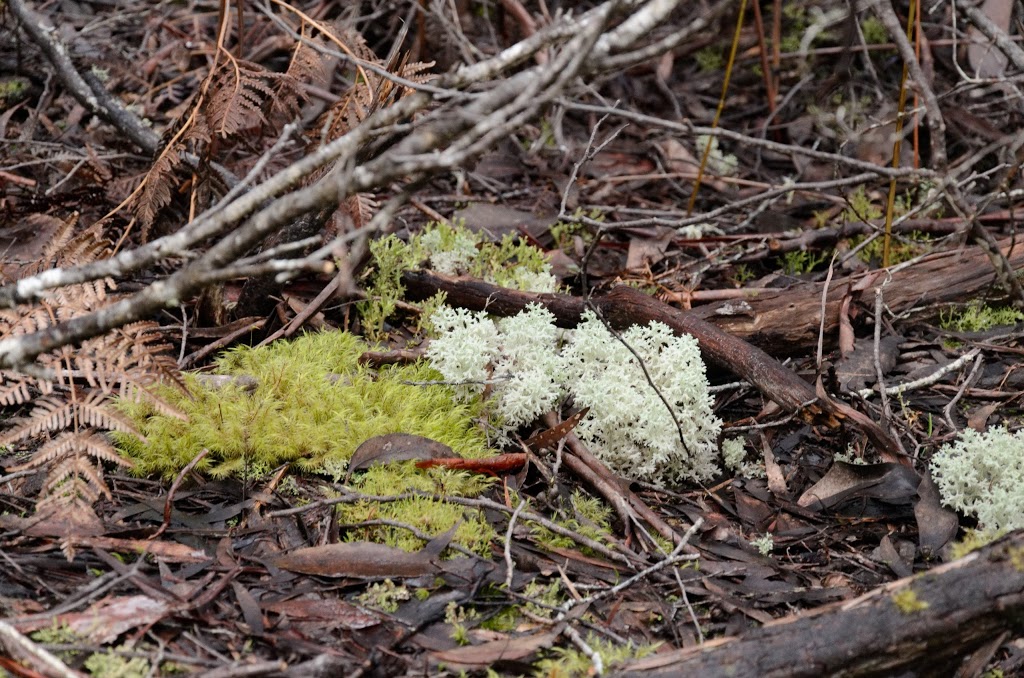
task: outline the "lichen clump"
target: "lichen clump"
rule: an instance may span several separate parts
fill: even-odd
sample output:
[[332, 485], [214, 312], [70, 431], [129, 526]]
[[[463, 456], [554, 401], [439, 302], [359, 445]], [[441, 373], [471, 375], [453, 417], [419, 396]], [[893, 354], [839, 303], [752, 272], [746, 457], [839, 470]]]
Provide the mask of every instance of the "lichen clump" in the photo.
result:
[[934, 479], [944, 503], [957, 511], [977, 518], [981, 533], [990, 536], [1024, 527], [1024, 430], [1011, 434], [1003, 427], [995, 427], [982, 434], [969, 428], [961, 432], [956, 440], [942, 447], [930, 460]]
[[[551, 312], [534, 305], [515, 317], [494, 321], [485, 314], [442, 306], [431, 319], [438, 334], [426, 352], [433, 365], [448, 379], [461, 383], [457, 392], [463, 402], [475, 402], [489, 386], [491, 411], [500, 429], [506, 431], [531, 422], [569, 394], [577, 406], [591, 409], [576, 429], [578, 434], [613, 471], [626, 477], [666, 484], [712, 478], [718, 471], [717, 439], [722, 422], [714, 415], [705, 370], [695, 338], [675, 335], [662, 323], [631, 327], [617, 339], [593, 314], [587, 313], [575, 331], [563, 333], [555, 327]], [[672, 408], [671, 414], [648, 380], [648, 376]]]

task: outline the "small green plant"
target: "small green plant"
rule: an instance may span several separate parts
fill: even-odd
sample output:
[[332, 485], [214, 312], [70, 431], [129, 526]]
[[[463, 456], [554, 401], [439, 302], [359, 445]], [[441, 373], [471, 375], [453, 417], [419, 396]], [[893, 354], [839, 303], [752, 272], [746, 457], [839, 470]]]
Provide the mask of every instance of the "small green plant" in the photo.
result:
[[881, 207], [874, 203], [871, 198], [867, 193], [867, 189], [864, 185], [860, 185], [855, 188], [853, 192], [847, 196], [847, 207], [841, 214], [840, 218], [842, 222], [868, 222], [881, 219], [883, 215]]
[[823, 252], [818, 254], [803, 250], [796, 250], [784, 254], [781, 261], [783, 272], [788, 275], [795, 276], [802, 275], [810, 272], [829, 257], [831, 256], [828, 252]]
[[755, 276], [754, 272], [745, 264], [738, 264], [733, 270], [731, 277], [733, 284], [737, 287], [741, 287], [754, 278]]
[[[609, 544], [611, 534], [610, 530], [611, 508], [598, 499], [576, 490], [570, 498], [570, 504], [574, 515], [557, 521], [559, 525], [600, 543]], [[577, 542], [568, 537], [557, 534], [539, 525], [533, 525], [530, 530], [537, 542], [549, 548], [578, 549]], [[581, 548], [584, 554], [593, 555], [588, 548]]]
[[456, 602], [452, 601], [446, 607], [445, 621], [453, 627], [452, 638], [460, 645], [468, 645], [471, 641], [469, 634], [468, 624], [475, 623], [479, 620], [479, 614], [475, 609], [459, 606]]
[[902, 613], [908, 615], [928, 609], [929, 605], [926, 601], [922, 601], [910, 587], [907, 587], [892, 596], [893, 602]]
[[559, 221], [550, 228], [550, 233], [558, 248], [564, 250], [571, 250], [574, 236], [579, 236], [588, 245], [594, 238], [585, 224], [581, 223], [580, 218], [584, 216], [595, 221], [604, 221], [604, 214], [598, 209], [593, 209], [585, 213], [582, 208], [578, 208], [573, 216], [567, 221]]
[[720, 48], [714, 45], [709, 45], [696, 52], [695, 57], [699, 69], [703, 74], [720, 70], [724, 67], [724, 58]]
[[[930, 237], [915, 231], [904, 237], [895, 238], [891, 243], [890, 254], [890, 260], [892, 265], [908, 261], [924, 253], [927, 245], [931, 241]], [[880, 237], [876, 237], [857, 252], [858, 259], [869, 264], [881, 262], [883, 257], [884, 240]], [[850, 239], [850, 246], [855, 247], [866, 240], [866, 236], [857, 236]]]
[[883, 44], [889, 42], [890, 38], [888, 31], [880, 20], [876, 17], [872, 15], [861, 20], [860, 26], [864, 39], [867, 44]]
[[[593, 660], [577, 648], [557, 648], [552, 650], [551, 657], [543, 659], [535, 664], [533, 675], [539, 678], [572, 678], [591, 675], [593, 671]], [[631, 642], [621, 643], [589, 633], [584, 641], [601, 657], [605, 670], [613, 669], [627, 661], [642, 658], [652, 654], [657, 650], [658, 644], [635, 645]]]
[[389, 613], [397, 612], [400, 604], [412, 598], [412, 593], [405, 586], [395, 584], [391, 579], [386, 579], [382, 582], [371, 583], [364, 592], [356, 597], [362, 605]]
[[977, 332], [989, 330], [994, 327], [1012, 325], [1024, 321], [1024, 313], [1011, 307], [995, 307], [984, 304], [980, 301], [976, 300], [959, 310], [952, 310], [940, 312], [940, 325], [944, 330], [962, 332]]

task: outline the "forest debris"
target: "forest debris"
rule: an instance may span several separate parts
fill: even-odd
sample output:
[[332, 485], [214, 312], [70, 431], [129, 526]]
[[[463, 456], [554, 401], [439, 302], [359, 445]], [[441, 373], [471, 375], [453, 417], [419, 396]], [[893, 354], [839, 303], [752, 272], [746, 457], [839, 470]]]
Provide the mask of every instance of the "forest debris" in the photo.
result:
[[851, 464], [835, 461], [826, 475], [804, 492], [797, 502], [799, 506], [821, 510], [833, 507], [846, 500], [857, 497], [870, 497], [889, 501], [906, 502], [916, 494], [920, 478], [914, 470], [902, 465], [890, 463], [876, 464]]
[[[925, 575], [904, 578], [878, 588], [853, 601], [843, 601], [776, 620], [741, 635], [716, 639], [699, 646], [670, 652], [629, 664], [618, 676], [641, 677], [692, 675], [776, 676], [816, 676], [841, 674], [845, 676], [896, 675], [911, 669], [916, 675], [948, 675], [957, 661], [1005, 630], [1015, 629], [1024, 604], [1024, 572], [1020, 567], [1020, 555], [1024, 550], [1024, 533], [1016, 532], [961, 559], [932, 569]], [[798, 663], [794, 663], [792, 648], [800, 648]]]
[[443, 572], [439, 559], [441, 552], [448, 546], [455, 534], [456, 526], [446, 532], [434, 538], [420, 551], [410, 552], [397, 548], [370, 542], [335, 543], [299, 549], [273, 559], [273, 566], [283, 569], [304, 574], [331, 577], [383, 578], [388, 577], [415, 577]]

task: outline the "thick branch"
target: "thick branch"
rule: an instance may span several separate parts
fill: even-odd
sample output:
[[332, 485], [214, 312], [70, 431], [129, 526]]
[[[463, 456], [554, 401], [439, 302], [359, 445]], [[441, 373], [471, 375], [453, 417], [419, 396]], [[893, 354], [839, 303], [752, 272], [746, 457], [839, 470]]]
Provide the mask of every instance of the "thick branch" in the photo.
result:
[[827, 675], [860, 676], [902, 675], [910, 671], [915, 675], [954, 675], [956, 661], [1005, 630], [1024, 631], [1024, 570], [1019, 566], [1024, 548], [1024, 533], [1016, 532], [997, 542], [954, 562], [876, 589], [856, 600], [840, 602], [769, 623], [742, 636], [725, 638], [633, 663], [621, 676], [646, 677], [662, 676], [807, 677]]

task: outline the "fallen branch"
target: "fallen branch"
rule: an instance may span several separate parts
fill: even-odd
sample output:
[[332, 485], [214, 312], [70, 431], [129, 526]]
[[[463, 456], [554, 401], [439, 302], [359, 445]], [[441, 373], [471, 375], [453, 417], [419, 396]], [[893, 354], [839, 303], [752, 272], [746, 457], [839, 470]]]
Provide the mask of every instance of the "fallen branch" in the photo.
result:
[[778, 620], [740, 636], [724, 638], [635, 662], [618, 675], [651, 678], [658, 676], [804, 676], [841, 675], [845, 676], [894, 675], [910, 672], [916, 675], [953, 675], [958, 660], [1008, 629], [1019, 634], [1021, 614], [1024, 609], [1024, 570], [1021, 566], [1021, 555], [1024, 551], [1024, 532], [1017, 532], [961, 559], [918, 575], [892, 582], [854, 600], [840, 602]]
[[[746, 339], [775, 355], [786, 356], [800, 354], [816, 343], [821, 319], [820, 303], [823, 283], [798, 283], [788, 288], [747, 298], [740, 302], [732, 300], [695, 307], [692, 313], [734, 336]], [[933, 253], [904, 268], [896, 267], [891, 271], [891, 282], [885, 287], [885, 305], [892, 314], [900, 315], [920, 308], [934, 318], [948, 304], [963, 303], [983, 294], [998, 283], [989, 257], [981, 248], [973, 247]], [[861, 292], [853, 291], [866, 275], [875, 275], [877, 270], [832, 280], [827, 295], [824, 328], [826, 344], [835, 344], [838, 337], [840, 307], [845, 297], [852, 294], [856, 297], [872, 290], [873, 284]], [[1014, 272], [1024, 271], [1024, 243], [1004, 239], [997, 244]]]

